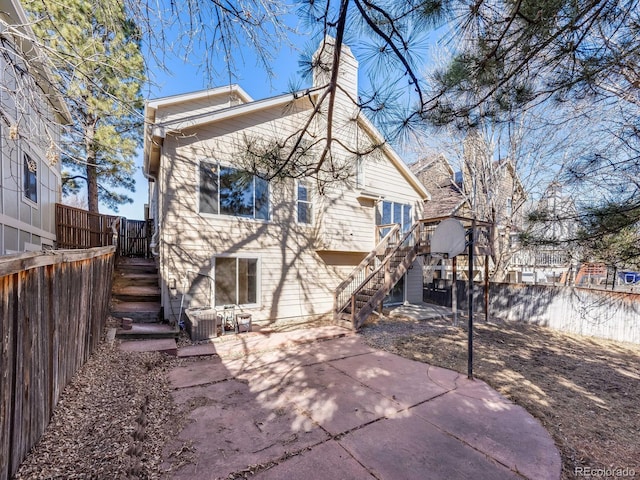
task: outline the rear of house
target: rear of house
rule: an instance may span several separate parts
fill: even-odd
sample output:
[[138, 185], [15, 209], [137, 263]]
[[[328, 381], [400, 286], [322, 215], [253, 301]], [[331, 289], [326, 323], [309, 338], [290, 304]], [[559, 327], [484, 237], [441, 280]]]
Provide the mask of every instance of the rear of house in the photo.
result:
[[[315, 89], [255, 101], [236, 84], [226, 87], [153, 100], [147, 103], [144, 169], [150, 177], [150, 215], [156, 224], [152, 247], [158, 259], [162, 281], [162, 303], [165, 319], [176, 320], [184, 307], [235, 305], [237, 310], [251, 314], [254, 322], [301, 321], [330, 316], [333, 310], [335, 288], [375, 246], [383, 229], [376, 226], [396, 223], [405, 231], [421, 216], [423, 202], [429, 194], [393, 150], [383, 143], [379, 133], [355, 107], [348, 94], [339, 94], [332, 131], [346, 148], [334, 147], [333, 160], [343, 162], [350, 170], [346, 178], [322, 184], [307, 177], [265, 180], [247, 173], [243, 167], [247, 143], [256, 138], [263, 142], [296, 134], [309, 119], [319, 92]], [[422, 268], [409, 270], [387, 300], [391, 302], [420, 302], [422, 298]], [[347, 92], [357, 93], [357, 63], [347, 48], [339, 76]], [[320, 136], [327, 129], [322, 120], [315, 119], [311, 126]], [[352, 154], [374, 144], [380, 146], [367, 155]]]

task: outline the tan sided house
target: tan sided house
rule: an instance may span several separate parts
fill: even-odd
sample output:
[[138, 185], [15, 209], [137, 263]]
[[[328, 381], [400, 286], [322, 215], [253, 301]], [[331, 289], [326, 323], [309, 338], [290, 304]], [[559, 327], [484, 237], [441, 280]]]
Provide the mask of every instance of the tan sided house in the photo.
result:
[[[235, 85], [151, 100], [145, 105], [147, 128], [144, 151], [144, 170], [150, 179], [150, 216], [154, 222], [153, 250], [158, 259], [162, 282], [162, 303], [165, 319], [176, 320], [182, 307], [235, 305], [236, 312], [251, 313], [254, 323], [303, 321], [351, 311], [337, 293], [363, 281], [349, 276], [365, 257], [382, 259], [384, 251], [372, 252], [381, 238], [398, 240], [421, 216], [423, 202], [429, 198], [428, 192], [350, 99], [357, 97], [357, 62], [347, 47], [342, 57], [333, 134], [339, 141], [333, 152], [333, 161], [345, 163], [351, 172], [346, 178], [321, 185], [305, 177], [267, 181], [242, 171], [246, 139], [272, 140], [294, 134], [309, 120], [312, 108], [321, 92], [322, 72], [316, 72], [311, 89], [255, 101], [241, 87]], [[386, 289], [376, 292], [389, 303], [416, 302], [422, 301], [422, 268], [409, 268], [422, 260], [416, 256], [405, 257], [405, 266], [387, 275]], [[326, 117], [320, 115], [309, 127], [320, 137], [326, 129]], [[366, 155], [352, 154], [371, 144], [380, 146]]]

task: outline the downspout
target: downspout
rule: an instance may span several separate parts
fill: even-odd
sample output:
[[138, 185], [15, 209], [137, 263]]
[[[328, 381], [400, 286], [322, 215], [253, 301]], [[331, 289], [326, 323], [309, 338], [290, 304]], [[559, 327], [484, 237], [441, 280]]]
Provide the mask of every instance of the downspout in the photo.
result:
[[157, 177], [147, 173], [143, 170], [143, 174], [148, 181], [153, 181], [156, 186], [154, 190], [155, 203], [154, 214], [154, 231], [149, 245], [151, 252], [154, 257], [158, 257], [159, 253], [157, 250], [158, 245], [159, 225], [158, 198], [157, 181]]

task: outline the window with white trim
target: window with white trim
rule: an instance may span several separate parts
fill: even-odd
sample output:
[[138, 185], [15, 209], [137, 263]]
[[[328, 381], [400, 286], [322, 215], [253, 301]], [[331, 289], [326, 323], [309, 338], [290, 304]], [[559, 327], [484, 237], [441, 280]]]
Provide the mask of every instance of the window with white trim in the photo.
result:
[[213, 162], [201, 161], [199, 169], [199, 209], [200, 213], [225, 215], [252, 218], [265, 220], [269, 220], [269, 183], [265, 180], [247, 172], [232, 167], [224, 166]]
[[[385, 225], [400, 224], [400, 231], [404, 233], [410, 229], [412, 225], [412, 209], [411, 205], [388, 201], [381, 201], [377, 217], [377, 225]], [[390, 228], [383, 228], [380, 233], [383, 238], [390, 230]]]
[[215, 264], [214, 268], [215, 276], [215, 295], [215, 305], [220, 306], [232, 304], [239, 305], [250, 305], [258, 303], [258, 258], [231, 257], [214, 257]]
[[299, 180], [297, 183], [297, 219], [298, 223], [307, 224], [311, 224], [313, 221], [313, 214], [309, 181], [303, 180]]
[[356, 160], [356, 167], [355, 171], [356, 183], [356, 188], [365, 188], [365, 160], [363, 156], [358, 156]]

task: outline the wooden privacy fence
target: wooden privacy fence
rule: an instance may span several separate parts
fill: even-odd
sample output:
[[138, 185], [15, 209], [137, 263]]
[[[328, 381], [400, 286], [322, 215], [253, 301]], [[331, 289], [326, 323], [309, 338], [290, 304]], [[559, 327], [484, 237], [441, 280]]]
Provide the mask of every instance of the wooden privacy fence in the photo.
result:
[[[489, 315], [508, 320], [534, 323], [565, 332], [640, 344], [640, 294], [590, 289], [568, 286], [536, 285], [501, 283], [490, 283], [489, 298]], [[424, 300], [451, 307], [451, 281], [441, 285], [428, 287], [424, 291]], [[467, 281], [457, 281], [458, 310], [463, 311], [468, 307]], [[483, 285], [476, 284], [473, 291], [474, 307], [475, 312], [482, 312], [484, 308]]]
[[56, 204], [56, 232], [58, 248], [63, 249], [81, 249], [113, 245], [117, 246], [117, 256], [143, 257], [147, 258], [151, 256], [150, 245], [152, 222], [143, 220], [130, 220], [123, 217], [94, 213], [81, 209], [60, 204]]
[[60, 204], [56, 204], [56, 233], [58, 248], [63, 249], [81, 249], [104, 246], [114, 245], [116, 241], [119, 228], [120, 217], [116, 216], [98, 214], [81, 209]]
[[119, 237], [119, 256], [140, 257], [147, 258], [151, 256], [150, 251], [149, 244], [151, 225], [151, 221], [123, 219], [120, 226]]
[[108, 312], [115, 254], [114, 246], [74, 251], [54, 251], [46, 253], [28, 253], [0, 258], [0, 479], [7, 479], [16, 472], [21, 462], [45, 430], [62, 391], [78, 368], [82, 366], [99, 344]]

